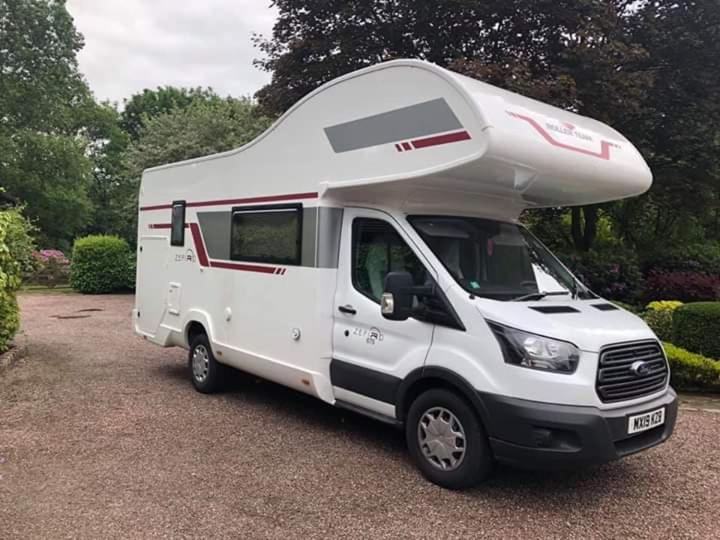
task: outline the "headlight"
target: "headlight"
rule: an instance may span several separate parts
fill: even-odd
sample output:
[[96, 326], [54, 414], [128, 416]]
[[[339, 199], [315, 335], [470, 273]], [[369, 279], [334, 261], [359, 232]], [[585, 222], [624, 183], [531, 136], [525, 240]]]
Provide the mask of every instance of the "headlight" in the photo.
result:
[[571, 343], [550, 338], [526, 332], [488, 321], [489, 325], [498, 341], [502, 350], [505, 362], [511, 364], [528, 368], [566, 373], [572, 373], [576, 370], [579, 360], [579, 349]]

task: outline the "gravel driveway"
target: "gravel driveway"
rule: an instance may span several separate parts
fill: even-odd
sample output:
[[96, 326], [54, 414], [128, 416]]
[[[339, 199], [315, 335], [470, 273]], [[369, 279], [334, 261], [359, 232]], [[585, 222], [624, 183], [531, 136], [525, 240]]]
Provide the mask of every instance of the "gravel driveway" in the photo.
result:
[[399, 431], [331, 407], [313, 398], [240, 374], [226, 393], [209, 397], [196, 393], [188, 382], [184, 350], [156, 348], [135, 337], [130, 329], [131, 296], [24, 295], [21, 300], [28, 355], [20, 363], [0, 373], [0, 538], [151, 537], [228, 536], [251, 538], [349, 537], [364, 538], [443, 538], [447, 537], [548, 538], [719, 538], [720, 529], [720, 413], [681, 410], [675, 435], [668, 444], [623, 461], [580, 472], [531, 473], [502, 468], [487, 484], [466, 493], [449, 492], [425, 482], [409, 461]]

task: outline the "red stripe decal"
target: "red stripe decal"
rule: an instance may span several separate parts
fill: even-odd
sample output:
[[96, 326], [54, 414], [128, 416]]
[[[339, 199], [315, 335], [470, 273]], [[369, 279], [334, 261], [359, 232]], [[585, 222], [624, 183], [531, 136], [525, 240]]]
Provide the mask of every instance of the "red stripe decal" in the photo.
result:
[[[304, 199], [316, 199], [320, 195], [316, 192], [308, 192], [304, 193], [299, 193], [280, 195], [255, 197], [235, 199], [226, 199], [206, 201], [187, 202], [186, 207], [201, 207], [208, 206], [237, 205], [270, 202], [290, 201]], [[172, 209], [172, 204], [157, 205], [140, 207], [140, 211], [145, 211], [167, 209]]]
[[[147, 226], [151, 229], [170, 229], [172, 228], [172, 224], [168, 223], [158, 223], [154, 224], [150, 224]], [[186, 223], [184, 228], [189, 228], [190, 225]]]
[[402, 145], [403, 149], [407, 151], [412, 150], [411, 144], [407, 142], [403, 142]]
[[403, 151], [401, 145], [399, 144], [395, 144], [396, 149], [398, 152], [402, 152]]
[[549, 143], [554, 146], [571, 151], [572, 151], [605, 160], [610, 160], [610, 149], [614, 144], [604, 140], [601, 140], [601, 148], [600, 153], [566, 144], [556, 140], [533, 118], [509, 111], [506, 111], [509, 115], [527, 122]]
[[213, 261], [209, 264], [214, 268], [219, 268], [235, 270], [255, 272], [261, 273], [274, 274], [277, 269], [276, 267], [270, 267], [248, 264], [238, 263], [234, 263], [218, 261]]
[[413, 147], [417, 149], [463, 141], [472, 139], [470, 135], [467, 131], [458, 131], [460, 132], [455, 132], [421, 139], [411, 140]]
[[203, 267], [208, 267], [253, 272], [271, 274], [285, 274], [285, 269], [277, 267], [219, 261], [209, 261], [199, 224], [195, 223], [189, 224], [199, 263]]
[[190, 224], [190, 228], [197, 253], [198, 261], [202, 267], [208, 267], [208, 259], [207, 254], [200, 229], [197, 223]]

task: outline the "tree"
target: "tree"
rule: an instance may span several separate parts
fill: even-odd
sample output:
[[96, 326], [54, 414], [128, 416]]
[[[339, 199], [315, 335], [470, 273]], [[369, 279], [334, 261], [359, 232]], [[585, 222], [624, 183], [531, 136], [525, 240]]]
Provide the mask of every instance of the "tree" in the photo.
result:
[[256, 105], [248, 99], [225, 98], [207, 102], [196, 102], [183, 109], [174, 109], [167, 113], [148, 119], [147, 124], [141, 131], [140, 137], [130, 145], [127, 154], [127, 164], [132, 176], [138, 178], [144, 169], [164, 164], [212, 154], [238, 147], [252, 140], [269, 126], [270, 120], [260, 113]]
[[108, 104], [100, 104], [90, 108], [84, 122], [85, 126], [84, 133], [89, 142], [87, 151], [93, 165], [91, 182], [87, 193], [92, 204], [92, 213], [89, 225], [83, 230], [84, 234], [118, 235], [127, 229], [126, 205], [133, 197], [133, 192], [136, 186], [127, 175], [124, 160], [130, 137], [120, 126], [120, 113], [113, 107]]
[[676, 2], [645, 2], [630, 22], [630, 31], [634, 40], [643, 43], [649, 54], [640, 69], [652, 75], [653, 85], [643, 105], [642, 115], [624, 124], [629, 136], [635, 141], [648, 161], [656, 179], [648, 197], [625, 202], [615, 209], [621, 234], [645, 252], [672, 242], [680, 243], [703, 242], [718, 237], [717, 221], [720, 197], [720, 103], [717, 98], [720, 76], [720, 4], [714, 0], [681, 0]]
[[397, 57], [421, 58], [500, 86], [601, 120], [620, 130], [639, 146], [655, 173], [655, 185], [648, 197], [620, 203], [571, 209], [571, 237], [576, 250], [587, 251], [594, 246], [601, 212], [616, 217], [619, 231], [628, 242], [647, 245], [681, 229], [677, 224], [692, 219], [691, 211], [717, 228], [717, 217], [708, 201], [718, 202], [719, 117], [717, 96], [720, 54], [720, 4], [715, 0], [682, 0], [678, 2], [623, 0], [513, 0], [416, 2], [407, 0], [342, 1], [276, 0], [279, 16], [270, 39], [255, 38], [264, 55], [255, 65], [272, 73], [272, 81], [256, 94], [263, 109], [277, 115], [321, 84], [352, 70]]
[[0, 126], [5, 129], [26, 129], [67, 134], [73, 132], [75, 125], [73, 111], [83, 107], [89, 94], [86, 84], [78, 73], [76, 55], [83, 46], [83, 38], [74, 27], [72, 18], [67, 11], [64, 0], [0, 0], [0, 105]]
[[87, 107], [92, 106], [92, 97], [77, 68], [76, 54], [83, 45], [82, 37], [75, 29], [64, 0], [0, 0], [0, 157], [0, 185], [6, 189], [5, 199], [26, 204], [26, 214], [40, 226], [42, 244], [66, 248], [74, 235], [87, 224], [91, 207], [87, 194], [91, 165], [86, 153], [86, 142], [82, 134], [81, 120]]
[[120, 120], [120, 126], [129, 135], [132, 140], [137, 140], [143, 127], [148, 120], [176, 109], [183, 109], [198, 101], [205, 102], [215, 102], [222, 99], [209, 88], [181, 88], [166, 86], [152, 90], [146, 89], [141, 93], [136, 94], [125, 101]]
[[[130, 144], [127, 151], [125, 165], [134, 186], [133, 192], [134, 196], [126, 207], [126, 215], [136, 216], [137, 208], [137, 189], [143, 170], [151, 167], [217, 153], [239, 147], [251, 141], [270, 126], [271, 120], [260, 113], [259, 108], [250, 99], [216, 98], [218, 99], [196, 101], [185, 108], [177, 108], [153, 118], [147, 118], [145, 126], [141, 129], [139, 138]], [[128, 222], [128, 228], [124, 236], [131, 239], [135, 231], [135, 222]]]

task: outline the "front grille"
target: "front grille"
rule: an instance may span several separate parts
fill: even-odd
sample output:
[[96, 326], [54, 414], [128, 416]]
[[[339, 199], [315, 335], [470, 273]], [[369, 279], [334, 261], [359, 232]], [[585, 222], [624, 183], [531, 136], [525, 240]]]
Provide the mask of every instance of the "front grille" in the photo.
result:
[[[598, 395], [603, 402], [611, 402], [628, 400], [637, 398], [657, 392], [665, 387], [669, 373], [667, 362], [661, 347], [657, 341], [638, 342], [612, 345], [603, 348], [600, 352], [596, 387]], [[630, 370], [634, 363], [640, 361], [646, 362], [646, 372], [638, 374]]]

